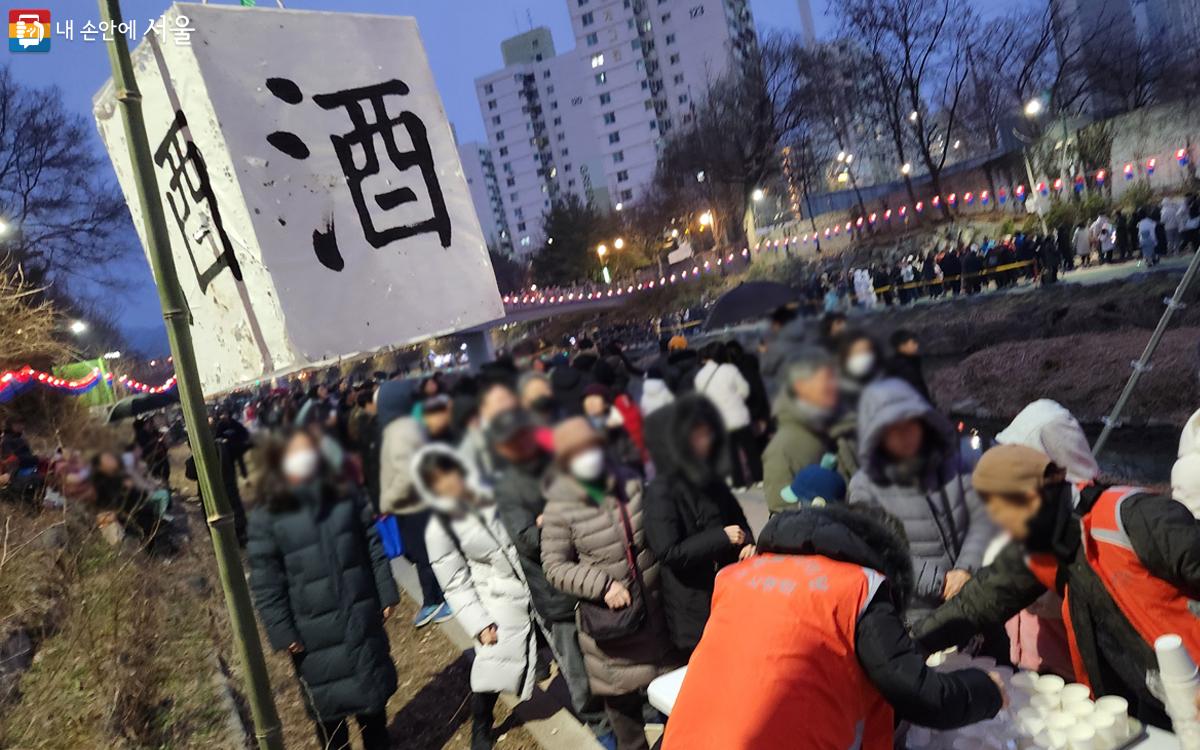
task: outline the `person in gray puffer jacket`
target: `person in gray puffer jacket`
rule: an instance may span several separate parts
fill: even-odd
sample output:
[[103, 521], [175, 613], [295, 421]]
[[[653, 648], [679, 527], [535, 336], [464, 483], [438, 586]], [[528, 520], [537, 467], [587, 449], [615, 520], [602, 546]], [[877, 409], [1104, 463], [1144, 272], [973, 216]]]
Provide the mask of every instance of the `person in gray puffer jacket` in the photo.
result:
[[906, 617], [913, 623], [956, 594], [981, 565], [985, 550], [996, 533], [972, 484], [969, 471], [961, 466], [957, 439], [949, 422], [907, 382], [890, 377], [868, 386], [860, 397], [858, 414], [859, 456], [860, 467], [848, 484], [849, 503], [875, 503], [902, 521], [910, 544], [916, 580], [913, 602]]

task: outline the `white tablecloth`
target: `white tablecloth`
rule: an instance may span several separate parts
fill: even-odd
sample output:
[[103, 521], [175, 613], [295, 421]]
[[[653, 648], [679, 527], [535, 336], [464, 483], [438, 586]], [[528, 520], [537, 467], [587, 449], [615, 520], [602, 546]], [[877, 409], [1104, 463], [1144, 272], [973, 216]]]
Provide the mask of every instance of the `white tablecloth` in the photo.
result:
[[[650, 683], [648, 690], [648, 701], [656, 709], [669, 716], [673, 709], [687, 671], [686, 666], [661, 676]], [[1179, 750], [1179, 744], [1174, 735], [1159, 729], [1149, 727], [1147, 739], [1129, 746], [1129, 748], [1139, 750]]]

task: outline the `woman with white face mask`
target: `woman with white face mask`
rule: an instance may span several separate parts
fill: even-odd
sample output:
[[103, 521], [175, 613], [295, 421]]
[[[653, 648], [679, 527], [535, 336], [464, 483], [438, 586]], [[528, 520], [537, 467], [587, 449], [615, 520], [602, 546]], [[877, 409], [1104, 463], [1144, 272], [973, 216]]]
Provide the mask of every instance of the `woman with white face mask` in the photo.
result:
[[542, 520], [541, 557], [549, 584], [580, 599], [578, 636], [593, 694], [602, 697], [620, 750], [643, 750], [648, 747], [644, 732], [642, 692], [654, 678], [682, 663], [670, 642], [661, 604], [658, 562], [646, 544], [643, 531], [642, 484], [634, 474], [612, 469], [606, 458], [602, 436], [582, 416], [563, 421], [554, 429], [555, 470], [547, 476], [544, 492], [547, 502]]
[[870, 384], [879, 379], [883, 364], [879, 346], [871, 335], [863, 331], [846, 330], [841, 336], [838, 348], [838, 380], [840, 409], [830, 428], [830, 437], [835, 441], [838, 471], [848, 480], [858, 468], [857, 445], [857, 411], [859, 398], [863, 390]]
[[322, 747], [349, 748], [349, 718], [356, 717], [366, 750], [389, 748], [385, 707], [398, 682], [383, 624], [400, 598], [366, 498], [355, 486], [337, 483], [311, 433], [296, 431], [286, 442], [274, 440], [264, 445], [261, 463], [265, 468], [256, 481], [254, 510], [249, 514], [247, 551], [251, 592], [262, 624], [274, 649], [289, 651]]

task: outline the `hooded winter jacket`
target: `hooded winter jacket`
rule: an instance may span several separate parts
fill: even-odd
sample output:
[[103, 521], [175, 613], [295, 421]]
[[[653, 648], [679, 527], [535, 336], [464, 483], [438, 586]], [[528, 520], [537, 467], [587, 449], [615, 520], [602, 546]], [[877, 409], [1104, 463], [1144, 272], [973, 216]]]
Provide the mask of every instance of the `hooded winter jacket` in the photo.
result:
[[758, 555], [724, 569], [718, 576], [711, 620], [692, 658], [665, 734], [664, 750], [784, 748], [858, 748], [886, 750], [893, 746], [893, 717], [936, 728], [952, 728], [990, 718], [1001, 709], [1001, 693], [984, 672], [973, 669], [941, 674], [925, 666], [924, 655], [908, 637], [901, 614], [912, 585], [912, 569], [902, 537], [868, 514], [838, 505], [805, 508], [772, 517], [760, 535]]
[[711, 456], [726, 456], [725, 436], [717, 409], [704, 397], [694, 393], [666, 408], [648, 424], [648, 429], [665, 433], [664, 439], [650, 441], [657, 474], [646, 488], [645, 523], [647, 542], [660, 563], [665, 613], [673, 643], [684, 652], [690, 652], [698, 643], [708, 617], [715, 579], [720, 568], [737, 561], [741, 546], [733, 546], [724, 530], [728, 526], [740, 526], [745, 533], [747, 544], [753, 544], [753, 536], [743, 511], [722, 477], [718, 461], [698, 459], [688, 448], [688, 437], [693, 427], [701, 422], [710, 426], [715, 437]]
[[[517, 553], [497, 515], [496, 506], [479, 483], [472, 470], [452, 448], [435, 444], [420, 449], [412, 459], [414, 480], [423, 505], [434, 513], [425, 531], [425, 540], [432, 568], [457, 621], [467, 633], [476, 638], [486, 628], [495, 625], [498, 631], [497, 644], [484, 645], [476, 641], [471, 673], [472, 692], [508, 692], [526, 700], [532, 695], [536, 676], [537, 646], [533, 608]], [[475, 500], [471, 505], [456, 499], [440, 497], [422, 482], [416, 469], [425, 456], [431, 454], [449, 456], [460, 465]]]
[[427, 441], [424, 427], [412, 414], [417, 381], [403, 381], [387, 381], [381, 385], [377, 395], [377, 411], [380, 434], [379, 461], [379, 504], [382, 513], [399, 514], [417, 513], [421, 508], [412, 480], [411, 459]]
[[[981, 566], [983, 554], [996, 532], [971, 484], [971, 477], [959, 468], [958, 444], [951, 425], [907, 382], [889, 377], [865, 388], [859, 403], [859, 448], [860, 468], [848, 484], [849, 503], [877, 503], [903, 523], [911, 549], [916, 576], [915, 593], [910, 615], [923, 614], [941, 603], [946, 573], [954, 569], [973, 572]], [[919, 419], [924, 426], [925, 441], [918, 460], [904, 472], [882, 452], [881, 443], [886, 427], [910, 419]]]

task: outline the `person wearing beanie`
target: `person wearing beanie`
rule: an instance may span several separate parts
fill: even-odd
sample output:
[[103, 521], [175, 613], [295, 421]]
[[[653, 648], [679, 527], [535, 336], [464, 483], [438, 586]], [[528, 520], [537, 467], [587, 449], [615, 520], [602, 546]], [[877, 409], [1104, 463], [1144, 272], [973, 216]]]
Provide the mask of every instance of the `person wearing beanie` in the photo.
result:
[[1179, 635], [1192, 658], [1200, 662], [1200, 619], [1194, 612], [1200, 589], [1200, 524], [1183, 505], [1136, 487], [1086, 486], [1080, 491], [1077, 506], [1066, 472], [1041, 451], [1022, 445], [1000, 445], [983, 454], [972, 479], [993, 521], [1014, 539], [993, 562], [965, 584], [960, 593], [914, 626], [914, 637], [931, 652], [967, 642], [981, 631], [1004, 622], [1050, 589], [1064, 595], [1063, 612], [1076, 679], [1090, 686], [1094, 697], [1117, 695], [1129, 701], [1130, 715], [1155, 727], [1171, 727], [1162, 703], [1147, 687], [1146, 674], [1157, 666], [1153, 643], [1168, 632]]
[[832, 504], [840, 504], [845, 502], [847, 486], [843, 477], [836, 471], [821, 465], [811, 465], [798, 472], [792, 483], [781, 492], [784, 503], [796, 505], [822, 507]]
[[647, 546], [643, 525], [643, 493], [640, 478], [606, 460], [603, 436], [583, 416], [566, 419], [553, 430], [554, 466], [544, 482], [546, 503], [542, 524], [541, 557], [545, 576], [552, 586], [580, 600], [578, 641], [582, 651], [592, 693], [602, 698], [620, 750], [647, 750], [644, 731], [643, 692], [653, 679], [682, 663], [672, 648], [663, 612], [658, 561]]
[[913, 591], [913, 572], [901, 524], [876, 506], [852, 506], [836, 503], [821, 507], [809, 505], [772, 517], [759, 535], [758, 554], [725, 568], [717, 576], [711, 616], [689, 666], [664, 734], [663, 750], [813, 748], [854, 748], [891, 750], [898, 720], [938, 729], [956, 728], [996, 716], [1004, 701], [1000, 679], [977, 669], [940, 673], [926, 666], [925, 655], [908, 635], [902, 613]]
[[[1064, 469], [1074, 495], [1074, 502], [1078, 501], [1079, 487], [1089, 484], [1099, 475], [1099, 468], [1081, 426], [1071, 413], [1055, 401], [1041, 399], [1028, 404], [996, 438], [997, 444], [1026, 446], [1043, 452], [1057, 465]], [[1057, 674], [1073, 682], [1075, 677], [1071, 662], [1067, 632], [1062, 617], [1062, 599], [1057, 593], [1049, 591], [1005, 624], [1009, 640], [1009, 657], [1014, 665], [1037, 672]], [[989, 564], [1010, 539], [1003, 531], [992, 543], [984, 558], [984, 565]]]
[[614, 461], [641, 475], [644, 465], [644, 443], [642, 439], [642, 415], [623, 393], [620, 397], [623, 409], [614, 404], [611, 389], [599, 383], [593, 383], [584, 389], [581, 404], [584, 415], [595, 430], [604, 436], [608, 456]]
[[773, 514], [789, 508], [781, 494], [802, 468], [818, 463], [834, 448], [828, 432], [838, 404], [838, 386], [832, 358], [822, 349], [807, 347], [793, 354], [786, 371], [786, 384], [775, 400], [773, 410], [779, 427], [763, 452], [763, 485], [768, 507]]

